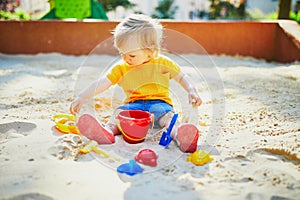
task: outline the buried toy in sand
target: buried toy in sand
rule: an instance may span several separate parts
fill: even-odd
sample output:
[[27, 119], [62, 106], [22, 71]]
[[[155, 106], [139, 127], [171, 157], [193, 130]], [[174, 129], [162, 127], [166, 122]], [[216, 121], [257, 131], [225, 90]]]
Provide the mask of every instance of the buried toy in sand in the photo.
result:
[[85, 138], [77, 134], [71, 134], [73, 133], [69, 134], [66, 134], [62, 136], [57, 140], [55, 145], [49, 149], [51, 155], [55, 156], [56, 157], [60, 160], [68, 160], [66, 159], [78, 160], [80, 156], [93, 152], [102, 157], [108, 159], [112, 162], [120, 162], [120, 159], [111, 155], [98, 147], [98, 143], [97, 142], [92, 140], [88, 140]]
[[[59, 160], [72, 158], [73, 160], [77, 160], [80, 155], [89, 154], [87, 153], [93, 152], [105, 158], [110, 158], [111, 156], [107, 153], [99, 148], [97, 141], [92, 140], [89, 138], [87, 139], [82, 137], [79, 129], [76, 123], [76, 116], [71, 114], [65, 114], [61, 113], [53, 116], [53, 119], [55, 123], [54, 129], [58, 132], [64, 134], [68, 134], [59, 138], [54, 147], [50, 149], [51, 154], [56, 156]], [[113, 160], [120, 161], [120, 159], [113, 157]]]

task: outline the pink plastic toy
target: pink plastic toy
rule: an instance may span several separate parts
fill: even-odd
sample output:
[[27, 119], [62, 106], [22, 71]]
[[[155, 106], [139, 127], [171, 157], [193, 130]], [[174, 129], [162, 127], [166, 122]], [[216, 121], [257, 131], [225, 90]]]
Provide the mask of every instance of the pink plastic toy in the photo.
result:
[[135, 155], [135, 161], [139, 162], [139, 163], [153, 167], [156, 167], [157, 165], [157, 159], [158, 157], [154, 151], [150, 149], [144, 149], [140, 151], [136, 157]]

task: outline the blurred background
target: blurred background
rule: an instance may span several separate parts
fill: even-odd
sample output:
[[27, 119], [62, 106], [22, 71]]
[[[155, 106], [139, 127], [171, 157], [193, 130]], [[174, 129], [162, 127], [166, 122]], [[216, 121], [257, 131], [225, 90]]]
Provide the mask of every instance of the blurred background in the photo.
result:
[[265, 20], [288, 19], [294, 20], [300, 22], [300, 0], [0, 0], [0, 20], [71, 20], [107, 20], [114, 21], [122, 19], [132, 13], [142, 13], [160, 19], [170, 19], [178, 21], [192, 21], [215, 20]]

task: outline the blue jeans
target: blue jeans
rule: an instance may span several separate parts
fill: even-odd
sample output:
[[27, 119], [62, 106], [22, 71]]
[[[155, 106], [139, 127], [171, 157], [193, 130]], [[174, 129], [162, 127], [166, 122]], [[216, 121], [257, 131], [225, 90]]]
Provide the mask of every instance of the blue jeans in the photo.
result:
[[127, 110], [140, 110], [149, 112], [153, 114], [154, 115], [154, 119], [156, 126], [160, 117], [171, 111], [173, 111], [173, 106], [161, 100], [137, 100], [137, 101], [129, 103], [127, 103], [123, 105], [118, 107], [118, 109]]

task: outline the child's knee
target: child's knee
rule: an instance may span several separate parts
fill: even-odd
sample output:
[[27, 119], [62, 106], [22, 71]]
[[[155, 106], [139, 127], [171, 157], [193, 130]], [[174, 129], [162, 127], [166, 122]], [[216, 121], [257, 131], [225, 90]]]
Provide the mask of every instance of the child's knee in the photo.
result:
[[[175, 112], [171, 111], [167, 113], [161, 117], [160, 116], [159, 122], [158, 120], [160, 126], [163, 127], [168, 127], [170, 123], [170, 122], [172, 119], [174, 115], [174, 113]], [[177, 122], [176, 123], [177, 125]]]

